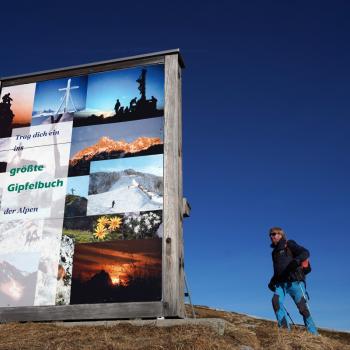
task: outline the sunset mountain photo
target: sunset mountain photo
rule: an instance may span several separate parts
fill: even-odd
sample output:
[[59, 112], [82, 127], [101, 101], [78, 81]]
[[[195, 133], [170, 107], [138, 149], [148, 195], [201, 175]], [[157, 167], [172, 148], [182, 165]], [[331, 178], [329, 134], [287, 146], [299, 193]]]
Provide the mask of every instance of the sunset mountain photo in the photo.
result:
[[[101, 160], [101, 153], [102, 154], [107, 153], [113, 158], [117, 158], [127, 156], [135, 155], [139, 155], [140, 152], [148, 150], [155, 146], [164, 145], [160, 138], [156, 138], [140, 137], [133, 141], [129, 143], [124, 141], [125, 140], [115, 141], [108, 137], [101, 137], [97, 143], [93, 145], [82, 150], [73, 156], [73, 157], [70, 161], [70, 165], [74, 166], [82, 160], [86, 160], [90, 161], [95, 160]], [[119, 157], [113, 157], [113, 155], [120, 155]], [[102, 158], [103, 159], [111, 159], [109, 158]]]
[[140, 137], [129, 143], [122, 140], [116, 141], [108, 137], [101, 137], [97, 143], [78, 152], [71, 159], [69, 163], [69, 176], [88, 174], [90, 162], [94, 161], [112, 159], [138, 156], [156, 154], [163, 152], [163, 143], [160, 138], [154, 138]]
[[73, 176], [86, 175], [90, 174], [90, 162], [94, 161], [133, 157], [148, 155], [159, 154], [163, 153], [164, 135], [163, 129], [164, 120], [163, 116], [146, 120], [131, 121], [106, 125], [98, 125], [92, 130], [88, 127], [73, 128], [72, 137], [72, 142], [69, 165], [69, 176]]
[[154, 301], [161, 299], [161, 272], [162, 240], [158, 238], [143, 240], [122, 240], [94, 243], [76, 244], [73, 261], [73, 273], [70, 304], [113, 302]]

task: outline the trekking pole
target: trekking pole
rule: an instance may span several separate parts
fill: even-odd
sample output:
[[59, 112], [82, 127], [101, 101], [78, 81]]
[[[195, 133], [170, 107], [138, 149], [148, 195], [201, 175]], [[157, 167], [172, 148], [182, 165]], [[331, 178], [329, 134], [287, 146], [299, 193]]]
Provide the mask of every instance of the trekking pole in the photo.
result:
[[284, 309], [291, 321], [294, 326], [295, 326], [295, 324], [289, 313], [284, 305], [283, 304]]

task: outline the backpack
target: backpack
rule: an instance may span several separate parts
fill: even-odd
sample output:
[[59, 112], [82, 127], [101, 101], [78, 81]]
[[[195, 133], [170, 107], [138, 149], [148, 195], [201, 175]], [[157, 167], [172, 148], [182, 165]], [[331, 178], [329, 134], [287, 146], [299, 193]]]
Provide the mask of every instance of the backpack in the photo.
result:
[[[306, 259], [300, 262], [300, 266], [304, 274], [305, 275], [309, 274], [312, 271], [311, 266], [309, 259]], [[288, 246], [288, 241], [286, 241], [285, 247], [287, 254], [294, 258], [293, 254], [291, 250]]]

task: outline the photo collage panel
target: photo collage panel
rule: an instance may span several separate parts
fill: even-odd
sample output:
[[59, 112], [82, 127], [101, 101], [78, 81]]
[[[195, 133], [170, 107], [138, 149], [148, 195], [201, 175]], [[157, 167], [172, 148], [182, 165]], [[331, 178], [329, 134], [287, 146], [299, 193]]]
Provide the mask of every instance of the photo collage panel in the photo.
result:
[[164, 65], [157, 64], [35, 82], [26, 84], [1, 87], [0, 99], [0, 307], [83, 304], [92, 303], [159, 301], [162, 297], [162, 282], [163, 193], [164, 115]]

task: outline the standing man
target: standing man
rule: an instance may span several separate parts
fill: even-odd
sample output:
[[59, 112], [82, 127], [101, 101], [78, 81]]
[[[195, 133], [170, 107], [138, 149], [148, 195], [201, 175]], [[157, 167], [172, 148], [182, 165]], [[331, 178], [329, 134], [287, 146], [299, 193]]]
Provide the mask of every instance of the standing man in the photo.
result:
[[271, 246], [273, 248], [272, 255], [274, 274], [268, 285], [269, 289], [274, 292], [272, 303], [279, 327], [290, 329], [285, 308], [283, 304], [286, 294], [290, 295], [294, 301], [299, 311], [303, 318], [305, 326], [310, 333], [317, 335], [317, 329], [311, 316], [305, 297], [305, 276], [301, 266], [301, 262], [309, 258], [309, 251], [292, 240], [287, 240], [285, 233], [282, 228], [274, 227], [269, 230], [269, 235], [272, 243]]
[[115, 114], [117, 115], [119, 111], [121, 104], [119, 100], [120, 99], [117, 99], [114, 109], [115, 110]]

